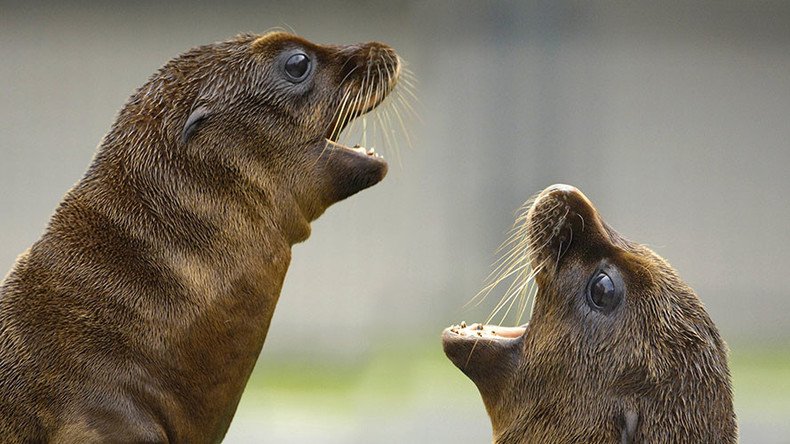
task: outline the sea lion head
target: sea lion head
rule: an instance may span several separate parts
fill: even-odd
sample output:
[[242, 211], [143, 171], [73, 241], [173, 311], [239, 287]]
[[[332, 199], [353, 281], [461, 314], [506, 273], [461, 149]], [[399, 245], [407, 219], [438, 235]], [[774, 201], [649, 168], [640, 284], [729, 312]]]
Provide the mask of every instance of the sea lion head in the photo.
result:
[[338, 135], [350, 122], [378, 106], [396, 86], [402, 64], [394, 50], [385, 44], [373, 42], [344, 46], [315, 44], [295, 35], [283, 32], [271, 32], [261, 35], [246, 34], [227, 41], [197, 47], [170, 61], [131, 97], [105, 141], [105, 146], [127, 145], [135, 147], [137, 160], [128, 163], [140, 169], [155, 166], [161, 171], [165, 162], [176, 165], [175, 174], [182, 174], [194, 183], [202, 181], [205, 186], [229, 189], [265, 191], [262, 198], [280, 206], [294, 203], [308, 222], [316, 218], [330, 205], [379, 182], [387, 173], [387, 163], [376, 153], [363, 147], [347, 147], [337, 143]]
[[542, 191], [527, 212], [519, 231], [523, 237], [523, 262], [529, 261], [538, 287], [529, 324], [509, 328], [481, 324], [453, 326], [443, 332], [444, 353], [478, 386], [491, 420], [496, 443], [625, 442], [734, 442], [737, 438], [725, 344], [697, 296], [666, 261], [645, 246], [627, 240], [607, 225], [587, 197], [574, 187], [559, 184]]

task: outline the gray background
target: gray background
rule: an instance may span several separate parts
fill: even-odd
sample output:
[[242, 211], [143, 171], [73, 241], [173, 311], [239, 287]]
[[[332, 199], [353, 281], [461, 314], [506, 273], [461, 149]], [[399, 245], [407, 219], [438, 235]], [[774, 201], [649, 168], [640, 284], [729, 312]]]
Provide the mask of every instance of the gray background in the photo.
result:
[[[553, 182], [576, 184], [594, 201], [608, 222], [631, 239], [646, 243], [670, 261], [699, 293], [734, 352], [755, 347], [786, 351], [790, 342], [788, 286], [790, 193], [790, 2], [621, 2], [447, 2], [228, 2], [220, 3], [101, 2], [0, 3], [0, 269], [8, 270], [17, 255], [37, 239], [62, 194], [83, 175], [96, 146], [129, 94], [163, 63], [189, 47], [227, 38], [239, 32], [287, 27], [313, 41], [332, 44], [378, 39], [395, 46], [419, 80], [419, 121], [410, 123], [413, 146], [383, 152], [391, 161], [390, 174], [382, 184], [332, 208], [314, 224], [312, 239], [297, 247], [262, 361], [293, 358], [363, 362], [370, 353], [388, 344], [429, 343], [440, 354], [438, 332], [451, 322], [486, 318], [499, 295], [468, 311], [462, 305], [479, 290], [517, 209], [529, 196]], [[447, 406], [439, 394], [422, 399], [418, 387], [398, 415], [361, 407], [337, 420], [319, 411], [313, 419], [295, 407], [287, 419], [267, 414], [264, 424], [253, 408], [241, 411], [227, 441], [313, 442], [435, 442], [490, 439], [487, 420], [474, 388], [454, 370], [464, 405]], [[759, 411], [741, 412], [743, 442], [780, 442], [790, 429]]]

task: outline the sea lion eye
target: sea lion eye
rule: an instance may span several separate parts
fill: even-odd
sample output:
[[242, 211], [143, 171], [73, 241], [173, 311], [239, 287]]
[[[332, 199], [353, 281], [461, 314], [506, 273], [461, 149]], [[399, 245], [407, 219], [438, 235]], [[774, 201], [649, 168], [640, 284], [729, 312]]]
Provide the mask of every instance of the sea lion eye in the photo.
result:
[[614, 280], [606, 273], [600, 271], [592, 280], [589, 286], [588, 295], [588, 303], [595, 309], [606, 312], [612, 311], [619, 303], [621, 299], [621, 292], [616, 285]]
[[286, 60], [284, 69], [287, 75], [292, 82], [301, 82], [306, 78], [310, 67], [310, 60], [305, 53], [298, 53], [291, 56]]

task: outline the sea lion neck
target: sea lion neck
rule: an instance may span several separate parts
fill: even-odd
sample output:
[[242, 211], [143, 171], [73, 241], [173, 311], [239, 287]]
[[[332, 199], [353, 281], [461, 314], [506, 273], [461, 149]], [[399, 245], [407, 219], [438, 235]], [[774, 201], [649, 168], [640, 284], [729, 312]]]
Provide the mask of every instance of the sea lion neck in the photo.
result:
[[[130, 115], [135, 112], [128, 104], [119, 117], [119, 122], [104, 139], [91, 166], [82, 182], [88, 186], [101, 182], [106, 186], [115, 188], [119, 182], [128, 191], [118, 202], [102, 201], [109, 207], [126, 201], [133, 202], [160, 218], [179, 218], [179, 215], [216, 227], [235, 228], [240, 232], [247, 230], [261, 235], [264, 231], [269, 239], [278, 238], [288, 246], [306, 240], [310, 234], [310, 223], [318, 217], [331, 202], [311, 196], [317, 194], [310, 184], [310, 171], [299, 171], [299, 163], [268, 159], [267, 144], [272, 143], [264, 137], [246, 147], [228, 147], [223, 140], [208, 140], [199, 146], [182, 145], [167, 132], [167, 122], [154, 118], [135, 121]], [[168, 234], [176, 236], [194, 237], [196, 233], [188, 231], [180, 233], [174, 231]], [[140, 140], [150, 141], [140, 145]]]

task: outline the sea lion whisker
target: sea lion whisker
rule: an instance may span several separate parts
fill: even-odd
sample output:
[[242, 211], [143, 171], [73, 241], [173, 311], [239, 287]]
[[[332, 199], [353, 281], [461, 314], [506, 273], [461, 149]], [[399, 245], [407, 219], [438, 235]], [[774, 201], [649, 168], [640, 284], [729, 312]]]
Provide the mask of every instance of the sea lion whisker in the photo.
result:
[[[382, 110], [382, 112], [376, 114], [376, 118], [377, 118], [381, 126], [382, 130], [382, 135], [384, 144], [389, 147], [391, 146], [396, 147], [395, 143], [391, 141], [387, 126], [386, 121], [381, 114], [386, 112], [386, 110]], [[386, 114], [383, 116], [386, 117]]]
[[422, 125], [424, 125], [424, 122], [421, 116], [417, 111], [408, 101], [399, 90], [397, 93], [395, 98], [396, 104], [402, 107], [404, 114], [415, 120]]
[[[532, 239], [524, 233], [516, 233], [511, 240], [499, 247], [497, 253], [501, 253], [501, 250], [507, 248], [511, 249], [507, 253], [503, 253], [500, 258], [493, 264], [498, 267], [494, 270], [498, 270], [502, 263], [508, 262], [510, 260], [514, 257], [524, 254], [529, 248]], [[543, 227], [536, 233], [538, 235], [545, 233], [550, 227]]]
[[410, 70], [404, 69], [402, 72], [401, 79], [404, 83], [406, 85], [412, 88], [416, 88], [417, 84], [416, 83], [416, 77], [414, 77], [412, 72]]
[[393, 108], [396, 117], [398, 121], [403, 132], [403, 134], [406, 139], [407, 144], [409, 147], [413, 147], [413, 145], [408, 132], [407, 127], [404, 122], [397, 108]]
[[358, 106], [358, 101], [361, 94], [362, 88], [364, 85], [365, 79], [363, 79], [357, 91], [350, 96], [349, 104], [342, 118], [341, 126], [343, 129], [338, 135], [338, 140], [344, 139], [340, 142], [344, 145], [349, 146], [349, 140], [355, 129], [355, 122], [354, 115]]
[[[528, 293], [526, 294], [525, 309], [528, 302], [530, 309], [529, 314], [529, 318], [531, 319], [534, 308], [535, 301], [539, 288], [537, 283], [533, 279], [529, 286]], [[520, 314], [516, 323], [518, 325], [520, 325], [524, 313], [524, 309]], [[541, 267], [536, 267], [535, 274], [538, 272]]]
[[[411, 70], [404, 63], [401, 68], [401, 80], [405, 82], [409, 86], [416, 87], [419, 80]], [[399, 59], [402, 60], [404, 59]]]
[[361, 115], [362, 129], [362, 133], [361, 131], [362, 137], [361, 146], [366, 147], [368, 146], [367, 139], [367, 114], [362, 116]]
[[503, 302], [510, 299], [511, 295], [515, 288], [523, 282], [525, 284], [535, 277], [536, 272], [529, 272], [530, 263], [526, 262], [521, 264], [518, 269], [501, 276], [494, 282], [488, 291], [489, 292], [504, 280], [511, 276], [515, 276], [510, 285], [505, 291], [502, 298], [499, 303], [495, 306], [494, 313], [489, 317], [488, 322], [493, 318]]
[[[344, 124], [350, 126], [345, 132], [347, 140], [355, 132], [357, 123], [359, 119], [354, 118], [354, 114], [357, 113], [360, 106], [364, 90], [368, 81], [367, 77], [365, 77], [352, 101], [347, 114], [344, 118]], [[350, 143], [346, 141], [345, 145], [350, 145]]]
[[[510, 246], [515, 242], [526, 238], [529, 234], [529, 227], [524, 224], [520, 225], [516, 225], [509, 231], [509, 235], [508, 239], [504, 242], [497, 248], [496, 253], [500, 253], [503, 249]], [[542, 227], [538, 234], [544, 232], [547, 227]]]
[[482, 290], [469, 301], [466, 305], [470, 304], [477, 299], [481, 295], [483, 295], [482, 299], [474, 305], [479, 305], [491, 291], [495, 288], [502, 282], [521, 270], [530, 266], [528, 262], [519, 264], [514, 264], [511, 268], [517, 265], [519, 266], [512, 270], [509, 268], [507, 272], [497, 275], [496, 279], [491, 282], [485, 286]]
[[466, 307], [472, 304], [479, 305], [493, 289], [497, 287], [500, 283], [514, 274], [530, 266], [532, 259], [528, 249], [523, 247], [523, 242], [518, 244], [508, 253], [495, 262], [495, 269], [490, 273], [486, 279], [488, 283], [474, 296], [463, 306]]
[[[360, 67], [359, 66], [358, 64], [351, 69], [349, 73], [347, 73], [341, 81], [339, 85], [342, 86], [350, 75], [350, 74]], [[341, 72], [346, 69], [347, 65], [352, 62], [353, 58], [349, 58], [341, 65], [340, 70]]]
[[487, 279], [499, 274], [520, 262], [523, 260], [526, 253], [525, 248], [522, 247], [522, 241], [514, 245], [512, 249], [493, 264], [493, 268]]
[[402, 63], [402, 73], [410, 78], [411, 80], [415, 81], [419, 81], [419, 79], [414, 73], [409, 66], [411, 65], [407, 60], [398, 56], [398, 61], [399, 59]]
[[[559, 246], [557, 250], [557, 256], [556, 260], [555, 269], [556, 271], [559, 267], [559, 263], [562, 255], [564, 239], [563, 240], [561, 237]], [[567, 206], [565, 214], [559, 219], [563, 221], [566, 219], [568, 212], [569, 214], [570, 208], [568, 207]], [[555, 225], [555, 229], [557, 229], [561, 227], [561, 225]]]
[[570, 248], [573, 242], [573, 230], [571, 225], [568, 225], [568, 229], [570, 233], [570, 238], [568, 242], [568, 244], [565, 250], [562, 254], [562, 256], [564, 256]]
[[[362, 88], [360, 90], [361, 95], [355, 107], [357, 113], [363, 113], [359, 109], [362, 107], [366, 107], [370, 102], [371, 94], [374, 84], [370, 74], [371, 64], [368, 62]], [[363, 139], [362, 145], [365, 146], [364, 140], [366, 136], [366, 120], [363, 115], [361, 119], [355, 119], [352, 123], [352, 132], [357, 129], [355, 125], [362, 121], [362, 129], [359, 135]]]
[[476, 338], [474, 343], [470, 350], [469, 354], [465, 363], [464, 368], [468, 367], [468, 365], [471, 359], [473, 353], [477, 345], [480, 340], [480, 338]]
[[328, 132], [328, 138], [331, 140], [337, 140], [342, 127], [342, 121], [344, 117], [345, 111], [351, 95], [350, 91], [346, 90], [340, 100], [338, 108], [334, 113], [333, 121], [331, 121], [327, 126], [327, 130], [331, 125], [331, 131]]
[[[341, 122], [344, 117], [345, 109], [347, 103], [351, 95], [349, 90], [346, 90], [341, 100], [339, 109], [338, 113], [338, 118], [334, 122], [334, 126], [329, 134], [329, 139], [334, 140], [339, 136], [339, 132], [341, 127]], [[332, 123], [329, 124], [332, 125]]]
[[[394, 141], [393, 147], [393, 151], [395, 155], [397, 161], [401, 166], [401, 158], [400, 154], [401, 150], [401, 146], [400, 137], [398, 137], [398, 131], [396, 131], [397, 126], [393, 124], [394, 120], [393, 116], [397, 111], [397, 103], [392, 102], [388, 108], [384, 112], [386, 116], [386, 120], [388, 123], [389, 132], [393, 141]], [[409, 139], [409, 135], [406, 133], [402, 133], [403, 138], [407, 139], [407, 143], [410, 143]]]
[[557, 250], [557, 254], [555, 266], [555, 271], [559, 269], [560, 255], [560, 254], [562, 250], [563, 241], [561, 238], [559, 246]]
[[[375, 140], [374, 145], [380, 140], [382, 145], [389, 147], [389, 144], [385, 140], [384, 136], [377, 133], [378, 125], [381, 124], [382, 133], [385, 129], [382, 122], [381, 113], [382, 106], [389, 97], [383, 98], [378, 107], [374, 109], [373, 114], [374, 120], [374, 136], [373, 140]], [[376, 93], [376, 97], [384, 97], [387, 86], [386, 87], [384, 76], [382, 73], [381, 67], [377, 65], [377, 71], [378, 83]]]
[[[344, 90], [340, 100], [337, 100], [338, 105], [342, 105], [344, 99], [350, 95], [351, 91], [349, 87], [345, 84], [346, 80], [358, 69], [357, 65], [346, 74], [332, 94], [332, 96], [337, 96], [338, 92], [342, 89]], [[337, 127], [337, 123], [341, 120], [339, 117], [339, 113], [338, 113], [338, 118], [328, 124], [327, 127], [334, 125]], [[342, 110], [341, 106], [337, 107]], [[330, 135], [334, 135], [334, 132]]]
[[[367, 106], [372, 102], [370, 101], [376, 101], [377, 99], [375, 92], [377, 85], [373, 78], [371, 71], [371, 66], [372, 66], [369, 62], [366, 76], [370, 81], [366, 91], [365, 99], [363, 103]], [[362, 116], [362, 140], [361, 145], [365, 147], [369, 146], [367, 142], [368, 133], [367, 118], [370, 115], [367, 113]]]
[[[508, 295], [508, 299], [512, 298], [514, 300], [522, 298], [522, 292], [530, 283], [535, 274], [534, 272], [528, 272], [524, 271], [526, 272], [517, 274], [514, 279], [510, 287], [506, 290], [505, 295]], [[504, 324], [504, 320], [505, 320], [510, 309], [509, 308], [502, 320], [501, 324]], [[512, 301], [511, 304], [512, 307]]]
[[275, 29], [288, 33], [295, 35], [297, 35], [298, 34], [293, 27], [288, 24], [284, 22], [283, 21], [282, 26], [277, 26], [273, 29]]
[[489, 274], [486, 279], [487, 281], [497, 276], [497, 280], [509, 276], [515, 268], [523, 264], [527, 258], [527, 252], [525, 248], [522, 248], [517, 245], [508, 253], [507, 257], [503, 257], [494, 263], [494, 269]]
[[[366, 107], [375, 98], [373, 94], [375, 83], [370, 73], [370, 66], [367, 73], [367, 77], [369, 80], [368, 85], [365, 91], [365, 96], [362, 102]], [[368, 115], [366, 112], [361, 118], [361, 123], [362, 127], [361, 132], [361, 146], [368, 146], [367, 139], [367, 119]]]
[[421, 115], [413, 105], [407, 94], [404, 93], [406, 89], [402, 88], [398, 88], [395, 93], [395, 99], [399, 105], [403, 108], [404, 113], [414, 119], [421, 124], [424, 124]]
[[502, 298], [486, 321], [488, 324], [504, 306], [510, 301], [510, 305], [503, 318], [500, 324], [504, 324], [506, 318], [515, 301], [520, 298], [520, 295], [523, 288], [529, 285], [536, 273], [530, 272], [523, 275], [517, 275], [509, 287], [503, 294]]
[[410, 89], [406, 87], [402, 88], [402, 92], [403, 91], [411, 97], [411, 99], [415, 101], [415, 103], [419, 104], [422, 102], [421, 101], [417, 95]]
[[[346, 89], [346, 93], [350, 91], [348, 87], [345, 83], [351, 75], [355, 74], [356, 70], [360, 67], [354, 66], [343, 78], [335, 89], [332, 94], [335, 95], [342, 89]], [[349, 61], [345, 62], [348, 63]]]
[[513, 283], [510, 286], [505, 292], [505, 295], [515, 291], [516, 293], [521, 291], [522, 286], [528, 285], [534, 278], [537, 274], [539, 270], [532, 270], [529, 266], [529, 264], [525, 264], [528, 266], [523, 268], [520, 272], [514, 275]]
[[[400, 164], [400, 145], [393, 129], [390, 128], [392, 118], [389, 109], [397, 110], [397, 103], [395, 100], [400, 94], [399, 90], [400, 84], [397, 84], [393, 90], [394, 94], [391, 93], [388, 99], [387, 107], [382, 108], [382, 112], [384, 116], [386, 124], [388, 138], [398, 161]], [[386, 84], [390, 86], [393, 74], [387, 70], [386, 77]], [[388, 55], [390, 63], [393, 63], [392, 57]]]
[[[338, 114], [338, 119], [334, 121], [334, 126], [329, 134], [329, 140], [336, 140], [339, 136], [338, 132], [341, 124], [341, 121], [344, 117], [344, 109], [350, 95], [350, 91], [346, 90], [341, 101], [340, 110]], [[323, 159], [329, 144], [325, 144], [320, 153], [313, 164], [313, 168], [315, 168], [319, 162]]]
[[504, 275], [505, 277], [510, 274], [513, 269], [523, 263], [528, 263], [528, 253], [526, 249], [518, 245], [517, 244], [507, 258], [505, 258], [494, 264], [495, 266], [489, 277], [493, 275]]
[[533, 288], [535, 288], [534, 281], [532, 280], [526, 280], [522, 286], [519, 290], [519, 307], [517, 313], [518, 313], [515, 324], [517, 325], [521, 324], [521, 321], [526, 310], [528, 303], [530, 299]]
[[504, 326], [505, 320], [512, 309], [515, 303], [519, 298], [518, 297], [518, 292], [514, 292], [512, 296], [510, 297], [511, 301], [507, 309], [503, 315], [501, 320], [499, 324]]
[[513, 294], [504, 293], [502, 297], [494, 310], [486, 320], [484, 323], [489, 324], [499, 311], [501, 311], [511, 300], [515, 298], [515, 295]]

